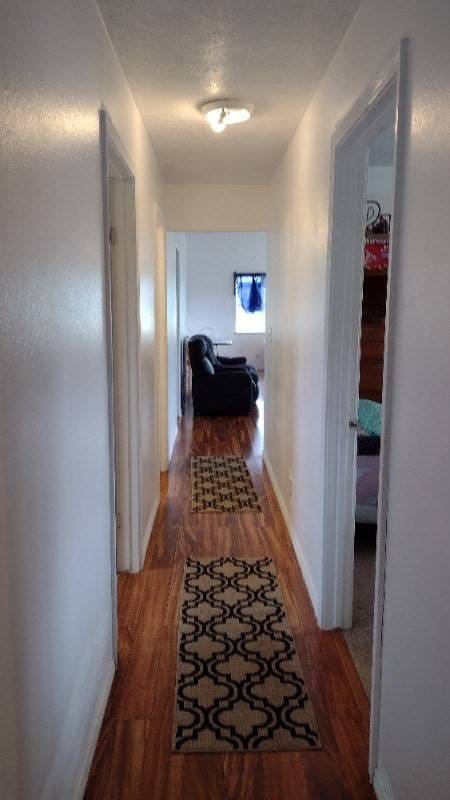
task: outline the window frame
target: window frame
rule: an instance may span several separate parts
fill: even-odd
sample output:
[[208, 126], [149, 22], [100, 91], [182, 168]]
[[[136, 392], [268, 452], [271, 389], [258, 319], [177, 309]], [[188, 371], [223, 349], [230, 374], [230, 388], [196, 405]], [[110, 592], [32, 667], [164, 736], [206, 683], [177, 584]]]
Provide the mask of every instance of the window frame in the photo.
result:
[[[238, 336], [243, 335], [259, 335], [257, 336], [265, 335], [266, 331], [266, 286], [267, 276], [266, 272], [255, 271], [251, 272], [234, 272], [234, 278], [233, 293], [235, 298], [234, 311], [234, 334]], [[237, 330], [237, 312], [239, 300], [236, 287], [238, 278], [248, 278], [259, 277], [264, 279], [264, 283], [263, 287], [264, 291], [264, 309], [260, 312], [254, 312], [257, 313], [262, 313], [264, 316], [264, 326], [262, 330], [254, 331], [249, 331]], [[242, 310], [244, 314], [249, 313], [242, 309]]]

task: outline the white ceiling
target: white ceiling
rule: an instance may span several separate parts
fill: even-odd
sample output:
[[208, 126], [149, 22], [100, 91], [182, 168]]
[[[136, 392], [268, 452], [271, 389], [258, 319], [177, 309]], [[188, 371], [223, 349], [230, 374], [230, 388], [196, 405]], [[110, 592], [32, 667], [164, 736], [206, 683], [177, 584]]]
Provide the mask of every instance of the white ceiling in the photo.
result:
[[[166, 180], [173, 183], [266, 183], [292, 136], [304, 111], [361, 0], [97, 0], [102, 14], [147, 126]], [[222, 97], [246, 100], [255, 104], [255, 113], [249, 122], [226, 130], [223, 134], [213, 134], [197, 108], [203, 102]]]

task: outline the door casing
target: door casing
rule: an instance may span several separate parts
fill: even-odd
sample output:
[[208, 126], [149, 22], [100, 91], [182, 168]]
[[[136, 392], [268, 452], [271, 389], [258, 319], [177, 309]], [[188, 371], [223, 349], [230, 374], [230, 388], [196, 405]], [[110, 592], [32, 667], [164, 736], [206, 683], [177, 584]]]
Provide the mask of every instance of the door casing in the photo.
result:
[[[140, 340], [139, 291], [137, 272], [136, 216], [135, 207], [135, 181], [128, 157], [119, 137], [103, 107], [100, 111], [100, 143], [102, 178], [104, 249], [105, 331], [106, 329], [109, 430], [111, 527], [110, 532], [111, 574], [113, 617], [113, 639], [117, 648], [117, 570], [136, 572], [140, 570], [141, 517], [140, 422], [140, 403], [139, 344]], [[113, 180], [116, 196], [116, 218], [114, 222], [121, 240], [121, 254], [117, 264], [112, 263], [110, 236], [112, 216], [110, 189]], [[114, 275], [114, 268], [120, 269], [121, 275]], [[121, 447], [121, 458], [117, 458], [117, 449]], [[120, 516], [120, 529], [116, 528]]]
[[324, 420], [325, 437], [323, 593], [320, 622], [323, 628], [349, 627], [352, 618], [356, 442], [356, 431], [349, 429], [349, 420], [357, 416], [360, 328], [363, 273], [362, 267], [368, 145], [386, 127], [388, 119], [394, 121], [396, 133], [394, 167], [395, 176], [387, 302], [383, 381], [382, 432], [381, 442], [374, 622], [369, 767], [372, 779], [376, 770], [378, 745], [386, 552], [388, 537], [388, 504], [391, 407], [393, 388], [393, 341], [395, 334], [395, 309], [397, 294], [398, 233], [400, 222], [400, 191], [404, 144], [403, 129], [407, 43], [404, 39], [346, 116], [336, 127], [332, 142], [332, 157], [327, 285], [327, 347]]
[[155, 257], [156, 271], [155, 294], [156, 344], [156, 357], [157, 373], [156, 392], [157, 422], [155, 433], [159, 446], [159, 466], [160, 472], [166, 472], [169, 467], [168, 416], [168, 346], [167, 323], [167, 298], [166, 231], [164, 217], [159, 205], [155, 202], [154, 207], [156, 238], [156, 250]]

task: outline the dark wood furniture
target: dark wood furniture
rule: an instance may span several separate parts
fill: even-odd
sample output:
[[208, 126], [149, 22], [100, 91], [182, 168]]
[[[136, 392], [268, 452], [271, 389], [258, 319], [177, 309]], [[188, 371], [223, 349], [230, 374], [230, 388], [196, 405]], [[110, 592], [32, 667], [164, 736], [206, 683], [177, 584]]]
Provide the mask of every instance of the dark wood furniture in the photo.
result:
[[364, 276], [360, 350], [360, 375], [359, 396], [365, 398], [380, 402], [382, 398], [385, 324], [387, 289], [387, 270], [382, 272], [371, 272], [365, 269]]

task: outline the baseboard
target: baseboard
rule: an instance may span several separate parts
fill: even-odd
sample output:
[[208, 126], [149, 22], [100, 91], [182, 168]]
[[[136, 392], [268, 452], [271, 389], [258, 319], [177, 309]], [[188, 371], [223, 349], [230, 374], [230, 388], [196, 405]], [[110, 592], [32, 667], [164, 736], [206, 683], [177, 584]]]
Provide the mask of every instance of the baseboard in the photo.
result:
[[116, 667], [114, 661], [111, 661], [105, 674], [102, 689], [100, 693], [97, 705], [94, 712], [88, 743], [82, 763], [80, 766], [80, 777], [75, 791], [73, 796], [75, 800], [81, 800], [84, 796], [89, 774], [102, 724], [115, 673]]
[[269, 457], [265, 449], [262, 458], [267, 470], [281, 511], [285, 522], [288, 528], [290, 535], [292, 539], [292, 524], [288, 510], [273, 468]]
[[376, 768], [374, 775], [373, 786], [376, 796], [380, 800], [394, 800], [394, 797], [390, 783], [387, 777], [383, 771]]
[[80, 654], [75, 684], [71, 688], [70, 697], [58, 730], [53, 728], [52, 732], [55, 748], [46, 772], [45, 783], [35, 795], [40, 800], [47, 800], [58, 797], [82, 800], [113, 680], [115, 672], [115, 664], [111, 655], [111, 632], [110, 623], [107, 619], [87, 645], [84, 653]]
[[175, 427], [173, 432], [172, 439], [169, 434], [168, 438], [168, 469], [170, 468], [170, 464], [174, 453], [175, 447], [180, 425], [180, 418], [177, 413], [177, 418]]
[[266, 450], [263, 451], [263, 461], [266, 467], [281, 511], [291, 539], [293, 546], [310, 598], [317, 619], [319, 619], [319, 598], [316, 586], [312, 576], [309, 564], [294, 529], [290, 515], [269, 457]]
[[159, 493], [153, 503], [145, 531], [144, 539], [142, 544], [141, 557], [141, 563], [140, 568], [142, 569], [145, 559], [148, 546], [158, 510], [160, 501]]

